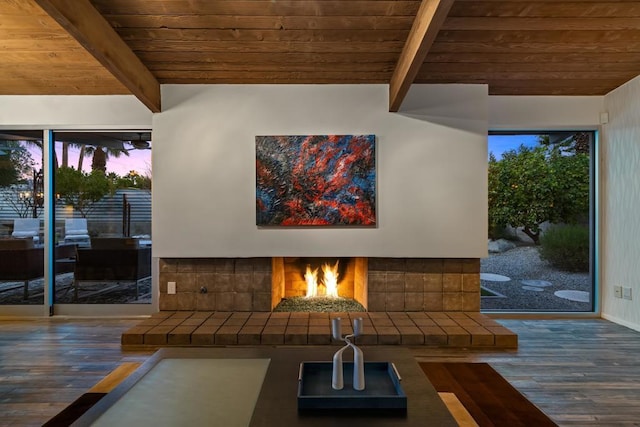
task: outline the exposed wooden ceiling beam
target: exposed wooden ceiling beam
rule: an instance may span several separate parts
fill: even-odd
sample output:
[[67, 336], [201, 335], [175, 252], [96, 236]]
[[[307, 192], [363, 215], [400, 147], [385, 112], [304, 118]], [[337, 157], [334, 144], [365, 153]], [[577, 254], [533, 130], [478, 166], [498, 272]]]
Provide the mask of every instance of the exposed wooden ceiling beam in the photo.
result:
[[130, 91], [153, 112], [161, 112], [160, 87], [159, 82], [109, 24], [88, 0], [34, 0]]
[[391, 79], [389, 91], [389, 111], [397, 112], [410, 87], [425, 59], [430, 48], [433, 43], [455, 0], [423, 0], [418, 11], [412, 27], [401, 54]]

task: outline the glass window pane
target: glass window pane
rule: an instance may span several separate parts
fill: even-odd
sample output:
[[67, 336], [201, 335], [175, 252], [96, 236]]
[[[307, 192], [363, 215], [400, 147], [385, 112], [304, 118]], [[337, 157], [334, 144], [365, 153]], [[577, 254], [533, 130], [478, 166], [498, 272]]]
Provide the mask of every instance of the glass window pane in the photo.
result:
[[592, 183], [594, 132], [561, 132], [533, 133], [489, 133], [489, 256], [481, 261], [482, 310], [488, 311], [553, 312], [589, 312], [594, 310], [594, 284], [591, 265], [592, 255], [591, 238], [593, 231]]
[[44, 304], [44, 241], [43, 222], [44, 193], [42, 169], [43, 140], [41, 131], [20, 131], [2, 130], [0, 134], [0, 305]]
[[56, 209], [55, 216], [57, 248], [62, 252], [56, 261], [57, 273], [61, 279], [56, 281], [55, 303], [103, 304], [151, 303], [151, 132], [124, 131], [120, 132], [59, 132], [54, 135], [57, 166], [55, 176]]

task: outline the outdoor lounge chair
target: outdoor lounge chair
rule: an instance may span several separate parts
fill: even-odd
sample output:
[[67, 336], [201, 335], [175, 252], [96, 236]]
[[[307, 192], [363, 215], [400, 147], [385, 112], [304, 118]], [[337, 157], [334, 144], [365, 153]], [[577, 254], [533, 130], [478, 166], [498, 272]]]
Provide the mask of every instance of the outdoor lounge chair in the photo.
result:
[[84, 218], [74, 218], [70, 219], [65, 219], [65, 231], [64, 244], [75, 244], [81, 247], [90, 247], [90, 237], [88, 233], [87, 224], [87, 220]]
[[[44, 247], [35, 247], [32, 239], [22, 238], [24, 239], [0, 239], [0, 281], [22, 281], [24, 284], [24, 300], [27, 300], [29, 296], [29, 282], [44, 276]], [[73, 264], [64, 262], [58, 264], [58, 261], [66, 260], [73, 256], [75, 252], [73, 246], [56, 246], [55, 251], [56, 263], [56, 274], [68, 273], [73, 271]]]
[[12, 238], [22, 238], [20, 239], [28, 238], [32, 239], [34, 243], [39, 243], [40, 219], [36, 218], [20, 218], [18, 219], [14, 219], [14, 226], [12, 234]]

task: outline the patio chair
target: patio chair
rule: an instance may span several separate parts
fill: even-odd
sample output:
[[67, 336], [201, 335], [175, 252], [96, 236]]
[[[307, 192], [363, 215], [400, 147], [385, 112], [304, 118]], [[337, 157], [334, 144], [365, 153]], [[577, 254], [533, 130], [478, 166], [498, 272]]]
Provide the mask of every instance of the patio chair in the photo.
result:
[[90, 237], [88, 233], [87, 224], [87, 220], [84, 218], [74, 218], [70, 219], [65, 219], [65, 231], [64, 244], [75, 244], [81, 247], [90, 247]]
[[39, 242], [40, 223], [40, 219], [36, 218], [20, 218], [18, 219], [14, 219], [14, 226], [12, 234], [12, 238], [31, 238], [35, 244]]
[[[0, 281], [22, 281], [24, 284], [24, 300], [27, 300], [29, 296], [29, 285], [32, 280], [44, 277], [44, 247], [36, 247], [31, 239], [25, 238], [23, 239], [0, 239]], [[73, 272], [73, 264], [66, 261], [75, 255], [75, 248], [70, 246], [58, 246], [55, 248], [56, 270], [56, 274], [60, 274]]]

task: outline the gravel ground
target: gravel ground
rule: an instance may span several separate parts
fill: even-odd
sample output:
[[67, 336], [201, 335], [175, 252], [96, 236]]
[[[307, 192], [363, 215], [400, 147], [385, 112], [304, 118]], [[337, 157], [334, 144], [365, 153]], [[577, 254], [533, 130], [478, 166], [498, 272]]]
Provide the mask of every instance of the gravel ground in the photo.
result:
[[[481, 309], [487, 311], [498, 310], [521, 311], [560, 311], [571, 312], [592, 310], [592, 302], [579, 302], [567, 300], [554, 295], [555, 291], [568, 290], [584, 291], [592, 294], [591, 280], [589, 273], [575, 273], [559, 271], [540, 258], [537, 247], [532, 246], [520, 246], [499, 254], [492, 254], [487, 258], [481, 260], [481, 272], [506, 276], [512, 280], [501, 282], [497, 281], [481, 280], [481, 286], [488, 290], [503, 295], [496, 297], [481, 297]], [[524, 290], [522, 280], [540, 280], [550, 282], [552, 286], [540, 287], [531, 287]]]
[[275, 312], [306, 312], [310, 311], [315, 312], [362, 312], [366, 311], [362, 305], [353, 299], [347, 298], [313, 297], [309, 298], [301, 297], [284, 298], [273, 310]]

